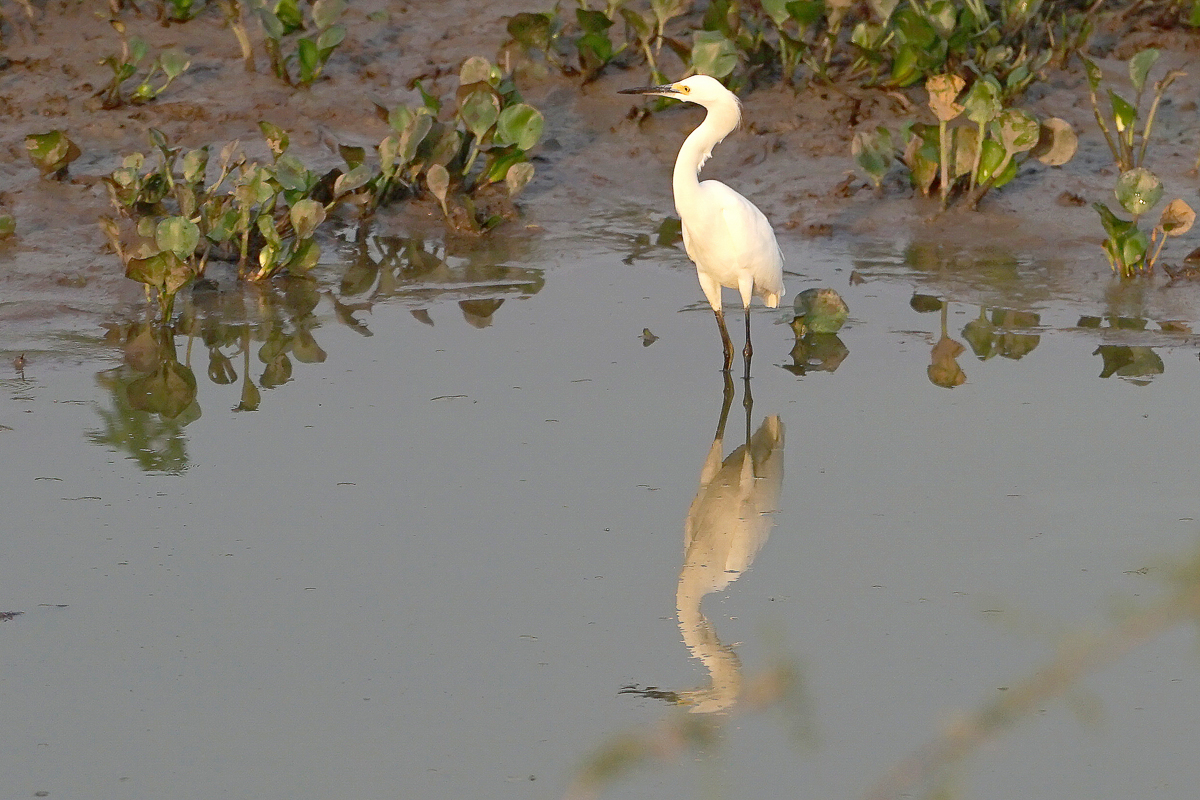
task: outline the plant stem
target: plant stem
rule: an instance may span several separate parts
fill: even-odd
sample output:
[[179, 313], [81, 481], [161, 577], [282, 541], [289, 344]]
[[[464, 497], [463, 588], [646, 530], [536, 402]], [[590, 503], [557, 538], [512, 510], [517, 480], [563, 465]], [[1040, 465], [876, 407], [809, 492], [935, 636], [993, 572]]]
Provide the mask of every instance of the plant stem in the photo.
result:
[[949, 168], [948, 164], [949, 152], [949, 143], [947, 139], [947, 125], [946, 121], [939, 119], [939, 148], [941, 208], [945, 211], [948, 202], [949, 180]]

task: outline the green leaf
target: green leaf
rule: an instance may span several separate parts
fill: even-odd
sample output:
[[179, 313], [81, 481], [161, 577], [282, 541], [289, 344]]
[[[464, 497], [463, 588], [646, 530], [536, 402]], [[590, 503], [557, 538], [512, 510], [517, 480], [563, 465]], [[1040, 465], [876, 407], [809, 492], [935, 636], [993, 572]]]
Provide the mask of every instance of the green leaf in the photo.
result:
[[397, 164], [397, 158], [399, 150], [400, 141], [398, 136], [394, 132], [383, 139], [377, 147], [377, 151], [380, 159], [381, 171], [385, 177], [391, 177], [397, 166], [402, 166], [402, 164]]
[[130, 38], [129, 43], [129, 59], [127, 63], [134, 65], [138, 64], [146, 57], [148, 50], [148, 46], [143, 38], [135, 36]]
[[499, 103], [493, 92], [483, 89], [479, 89], [469, 93], [459, 104], [458, 114], [469, 130], [477, 140], [482, 139], [496, 122], [499, 116]]
[[43, 134], [30, 134], [25, 137], [25, 146], [30, 159], [44, 176], [59, 172], [64, 169], [81, 155], [79, 148], [60, 130], [53, 130]]
[[445, 208], [446, 200], [450, 181], [449, 174], [445, 167], [439, 164], [435, 164], [430, 167], [426, 173], [426, 182], [430, 191], [438, 200], [441, 205]]
[[276, 226], [273, 216], [266, 214], [262, 214], [256, 218], [256, 226], [268, 246], [276, 250], [280, 249], [282, 245], [282, 240], [279, 232]]
[[1090, 87], [1093, 92], [1098, 90], [1102, 81], [1102, 71], [1098, 65], [1088, 58], [1081, 56], [1081, 60], [1083, 61], [1088, 82]]
[[316, 183], [316, 176], [308, 170], [300, 160], [291, 154], [283, 154], [274, 165], [273, 177], [286, 192], [307, 192]]
[[547, 51], [550, 47], [552, 24], [555, 16], [550, 13], [539, 13], [521, 12], [510, 18], [506, 27], [508, 33], [516, 41], [526, 47], [543, 51]]
[[947, 0], [936, 0], [928, 6], [928, 21], [940, 36], [944, 39], [949, 38], [956, 28], [957, 11], [955, 5]]
[[318, 75], [321, 66], [316, 43], [305, 37], [297, 40], [297, 58], [300, 70], [300, 82], [305, 83], [311, 83]]
[[298, 4], [298, 0], [277, 0], [273, 10], [275, 16], [283, 26], [285, 34], [293, 32], [302, 28], [304, 23], [303, 16]]
[[953, 154], [953, 162], [951, 166], [951, 177], [957, 178], [963, 175], [969, 175], [974, 166], [976, 153], [979, 144], [976, 132], [964, 126], [953, 129], [949, 132], [952, 136]]
[[130, 259], [126, 266], [126, 277], [146, 284], [161, 290], [164, 295], [171, 297], [193, 279], [195, 274], [193, 268], [168, 249], [148, 257]]
[[1131, 221], [1119, 219], [1105, 204], [1096, 201], [1092, 206], [1095, 211], [1100, 215], [1104, 229], [1109, 236], [1114, 239], [1118, 239], [1124, 236], [1131, 230], [1136, 229], [1136, 225]]
[[315, 0], [312, 6], [311, 13], [314, 25], [320, 30], [326, 29], [333, 25], [343, 14], [346, 6], [345, 0]]
[[[825, 6], [823, 0], [795, 0], [795, 2], [789, 2], [786, 7], [790, 16], [804, 29], [822, 20], [825, 14]], [[879, 18], [885, 20], [889, 18], [896, 4], [896, 0], [883, 0], [883, 2], [877, 2], [876, 5], [882, 5], [884, 1], [889, 4], [886, 13], [880, 12]]]
[[353, 169], [365, 163], [366, 151], [363, 147], [345, 145], [339, 144], [338, 149], [339, 153], [349, 168]]
[[606, 34], [592, 32], [584, 35], [575, 43], [578, 51], [581, 69], [590, 76], [596, 74], [613, 58], [613, 44]]
[[505, 176], [505, 181], [508, 192], [510, 198], [514, 197], [522, 191], [533, 178], [535, 170], [534, 165], [526, 161], [512, 165], [508, 170]]
[[366, 165], [361, 165], [338, 177], [335, 181], [333, 191], [335, 198], [350, 193], [364, 186], [371, 179], [371, 169]]
[[205, 146], [189, 151], [184, 157], [182, 163], [182, 172], [184, 180], [189, 183], [203, 183], [209, 156], [209, 146]]
[[344, 41], [346, 34], [346, 30], [344, 26], [336, 25], [321, 32], [317, 39], [317, 46], [320, 58], [323, 62], [327, 60], [332, 51]]
[[409, 119], [406, 125], [399, 132], [398, 143], [397, 160], [400, 165], [405, 165], [413, 160], [420, 146], [432, 128], [434, 123], [433, 117], [427, 114], [417, 114]]
[[473, 56], [466, 59], [460, 68], [459, 76], [460, 86], [466, 86], [478, 82], [489, 83], [493, 73], [493, 66], [488, 59], [478, 56]]
[[633, 30], [636, 36], [647, 41], [654, 32], [654, 26], [644, 18], [637, 12], [631, 9], [622, 7], [620, 12], [627, 25]]
[[981, 126], [992, 120], [1000, 113], [1001, 107], [1000, 101], [1001, 89], [995, 78], [990, 75], [985, 75], [973, 83], [963, 101], [968, 118], [977, 125]]
[[794, 308], [797, 315], [804, 318], [804, 327], [809, 333], [836, 333], [844, 324], [848, 317], [848, 307], [837, 291], [831, 288], [812, 288], [801, 292], [794, 301]]
[[155, 231], [155, 244], [161, 250], [171, 251], [180, 259], [186, 260], [194, 255], [199, 239], [199, 229], [197, 225], [186, 218], [181, 216], [172, 216], [159, 221]]
[[288, 272], [293, 275], [301, 275], [309, 271], [318, 264], [321, 251], [318, 242], [314, 239], [306, 239], [296, 245], [295, 250], [285, 265]]
[[1162, 182], [1149, 170], [1140, 167], [1125, 171], [1118, 179], [1114, 194], [1123, 208], [1136, 217], [1142, 216], [1159, 202], [1163, 193]]
[[260, 121], [259, 124], [260, 129], [266, 139], [268, 145], [273, 154], [276, 159], [280, 156], [288, 149], [290, 141], [287, 132], [281, 128], [267, 121]]
[[279, 18], [264, 7], [258, 9], [257, 15], [266, 37], [273, 40], [278, 41], [284, 36], [286, 32], [284, 24]]
[[580, 28], [586, 33], [593, 33], [600, 34], [607, 38], [607, 30], [614, 24], [613, 20], [609, 19], [603, 11], [584, 9], [586, 8], [576, 9], [576, 18]]
[[1123, 132], [1134, 124], [1137, 118], [1137, 110], [1132, 104], [1109, 89], [1108, 92], [1112, 108], [1113, 115], [1118, 132]]
[[185, 52], [177, 48], [171, 48], [160, 53], [159, 62], [168, 81], [172, 81], [190, 67], [190, 59]]
[[785, 23], [789, 20], [790, 16], [788, 9], [788, 0], [761, 0], [762, 7], [777, 28], [782, 28]]
[[1129, 75], [1134, 88], [1140, 95], [1142, 91], [1149, 72], [1160, 56], [1160, 50], [1149, 48], [1136, 53], [1128, 62]]
[[16, 228], [15, 218], [10, 214], [0, 214], [0, 240], [9, 238], [15, 234]]
[[289, 209], [289, 216], [296, 238], [300, 240], [310, 239], [318, 226], [326, 219], [326, 212], [323, 204], [311, 199], [300, 199]]
[[692, 59], [692, 67], [696, 72], [718, 78], [723, 78], [731, 74], [738, 64], [738, 50], [736, 44], [717, 31], [696, 31], [693, 36]]
[[523, 151], [531, 150], [540, 139], [544, 128], [544, 116], [535, 108], [523, 102], [504, 109], [499, 115], [496, 129], [495, 140], [500, 145], [515, 144]]
[[877, 187], [881, 186], [883, 180], [891, 166], [895, 152], [890, 132], [882, 126], [873, 131], [861, 130], [856, 132], [852, 140], [852, 155], [856, 163]]
[[991, 125], [998, 139], [1010, 156], [1014, 154], [1030, 150], [1038, 143], [1040, 128], [1038, 120], [1028, 113], [1019, 109], [1010, 108], [1003, 110]]

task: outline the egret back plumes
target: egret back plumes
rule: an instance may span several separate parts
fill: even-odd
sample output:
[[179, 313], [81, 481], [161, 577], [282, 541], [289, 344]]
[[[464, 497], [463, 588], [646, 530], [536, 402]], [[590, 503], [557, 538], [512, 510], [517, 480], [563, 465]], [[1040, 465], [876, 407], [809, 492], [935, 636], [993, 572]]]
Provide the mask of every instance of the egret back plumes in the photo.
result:
[[685, 250], [696, 266], [700, 285], [717, 318], [724, 350], [724, 370], [731, 368], [733, 350], [724, 321], [721, 287], [737, 289], [746, 312], [745, 370], [748, 377], [752, 350], [750, 338], [749, 306], [754, 295], [760, 297], [766, 306], [774, 308], [785, 293], [782, 272], [783, 259], [770, 224], [763, 213], [751, 202], [725, 184], [713, 180], [699, 181], [698, 172], [711, 154], [713, 148], [738, 126], [741, 116], [740, 103], [735, 95], [710, 76], [695, 75], [678, 82], [659, 86], [621, 90], [625, 93], [662, 95], [701, 105], [707, 110], [706, 118], [687, 138], [680, 150], [673, 172], [673, 190], [676, 208], [681, 220]]

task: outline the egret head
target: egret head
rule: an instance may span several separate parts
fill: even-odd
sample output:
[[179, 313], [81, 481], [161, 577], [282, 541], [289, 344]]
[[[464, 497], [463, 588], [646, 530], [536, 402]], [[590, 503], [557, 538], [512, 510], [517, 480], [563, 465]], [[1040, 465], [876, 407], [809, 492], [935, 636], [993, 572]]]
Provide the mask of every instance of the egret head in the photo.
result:
[[714, 78], [706, 75], [698, 74], [673, 83], [656, 86], [643, 87], [620, 90], [620, 93], [658, 95], [698, 104], [708, 109], [724, 106], [741, 107], [737, 97]]

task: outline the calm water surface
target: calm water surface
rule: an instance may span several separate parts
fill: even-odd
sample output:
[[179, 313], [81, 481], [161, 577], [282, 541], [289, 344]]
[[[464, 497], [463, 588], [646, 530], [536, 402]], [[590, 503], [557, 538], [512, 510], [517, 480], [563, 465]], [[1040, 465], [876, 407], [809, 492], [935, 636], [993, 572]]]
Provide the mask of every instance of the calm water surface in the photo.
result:
[[[0, 623], [0, 694], [7, 743], [0, 750], [0, 796], [136, 798], [560, 798], [618, 733], [668, 752], [600, 787], [602, 797], [812, 797], [915, 796], [1069, 798], [1192, 798], [1200, 773], [1194, 753], [1200, 677], [1186, 599], [1195, 596], [1197, 549], [1198, 346], [1165, 322], [1197, 322], [1189, 288], [1077, 291], [1038, 258], [787, 240], [789, 308], [756, 311], [753, 407], [747, 420], [740, 379], [718, 442], [724, 397], [717, 332], [682, 251], [655, 245], [655, 222], [633, 214], [606, 221], [603, 234], [464, 249], [389, 238], [342, 246], [345, 263], [322, 266], [317, 284], [196, 296], [172, 355], [134, 313], [50, 337], [0, 384], [4, 547], [0, 565], [0, 612], [24, 612]], [[837, 287], [852, 309], [840, 337], [795, 344], [789, 302], [803, 288]], [[695, 720], [711, 720], [709, 747], [669, 746]]]

